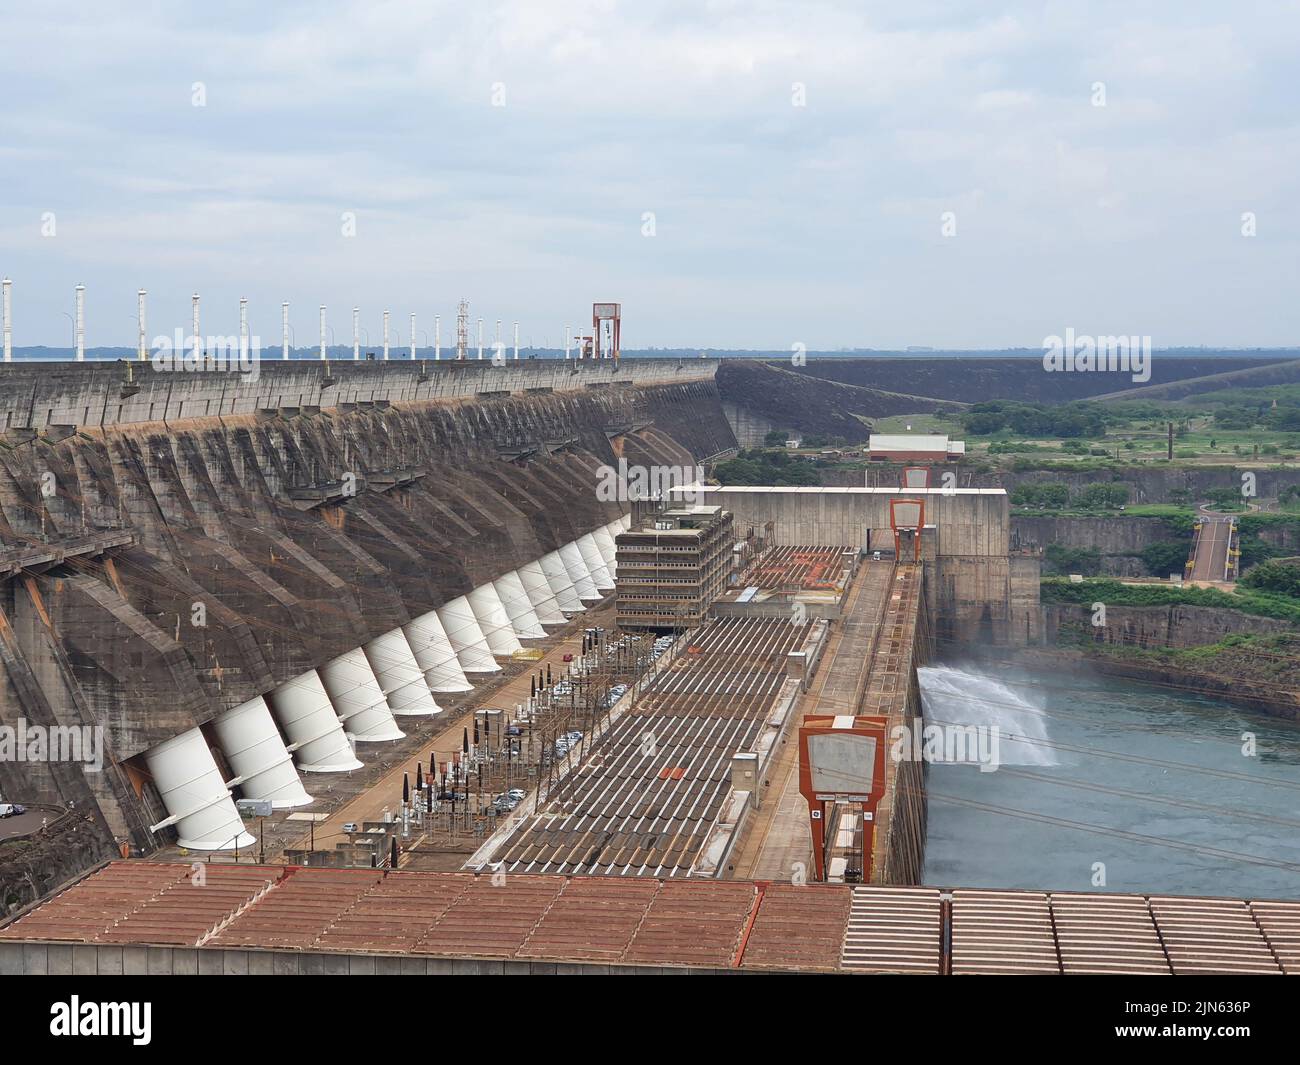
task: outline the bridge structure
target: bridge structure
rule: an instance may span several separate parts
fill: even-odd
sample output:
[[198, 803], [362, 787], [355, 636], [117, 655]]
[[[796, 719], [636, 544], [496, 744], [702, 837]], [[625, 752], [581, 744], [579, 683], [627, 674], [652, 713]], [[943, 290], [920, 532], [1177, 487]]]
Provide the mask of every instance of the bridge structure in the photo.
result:
[[1234, 515], [1201, 511], [1195, 524], [1192, 550], [1186, 566], [1186, 578], [1192, 581], [1210, 583], [1224, 583], [1236, 581], [1239, 560], [1239, 530]]

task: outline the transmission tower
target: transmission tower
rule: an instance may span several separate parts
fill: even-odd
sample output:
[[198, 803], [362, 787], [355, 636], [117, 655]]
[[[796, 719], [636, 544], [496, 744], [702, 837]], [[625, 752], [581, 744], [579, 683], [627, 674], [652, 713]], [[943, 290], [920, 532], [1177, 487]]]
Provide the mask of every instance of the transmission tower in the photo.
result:
[[457, 361], [466, 361], [468, 346], [469, 302], [465, 299], [461, 299], [458, 306], [457, 327]]

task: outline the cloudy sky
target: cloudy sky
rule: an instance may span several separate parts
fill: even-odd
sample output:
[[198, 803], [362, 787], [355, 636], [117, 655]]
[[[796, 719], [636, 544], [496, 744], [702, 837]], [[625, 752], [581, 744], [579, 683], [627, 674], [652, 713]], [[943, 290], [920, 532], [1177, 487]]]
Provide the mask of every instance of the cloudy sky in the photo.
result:
[[1150, 334], [1155, 345], [1271, 346], [1300, 342], [1300, 2], [1032, 2], [603, 1], [266, 3], [32, 4], [7, 11], [0, 43], [0, 272], [14, 279], [14, 344], [70, 345], [73, 286], [87, 284], [87, 344], [134, 344], [135, 289], [149, 289], [150, 334], [188, 324], [190, 292], [203, 293], [204, 332], [234, 332], [239, 297], [249, 297], [254, 332], [278, 344], [280, 300], [291, 300], [297, 342], [313, 343], [323, 302], [339, 343], [350, 342], [353, 304], [374, 347], [385, 307], [405, 341], [411, 311], [426, 332], [440, 313], [447, 345], [461, 295], [475, 318], [519, 320], [523, 340], [553, 345], [601, 299], [623, 302], [625, 347], [1037, 347], [1049, 333]]

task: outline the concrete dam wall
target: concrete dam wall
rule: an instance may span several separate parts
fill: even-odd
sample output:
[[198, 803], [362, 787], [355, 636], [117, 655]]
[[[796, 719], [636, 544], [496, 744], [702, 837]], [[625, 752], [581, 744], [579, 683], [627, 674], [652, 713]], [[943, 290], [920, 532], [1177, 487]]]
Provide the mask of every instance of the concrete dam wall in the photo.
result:
[[0, 445], [0, 724], [103, 728], [105, 751], [100, 773], [66, 761], [0, 762], [0, 794], [94, 811], [105, 834], [148, 850], [158, 842], [148, 828], [166, 813], [139, 756], [427, 614], [600, 530], [629, 510], [628, 504], [598, 498], [599, 467], [610, 463], [684, 466], [735, 446], [706, 361], [644, 360], [650, 367], [548, 363], [429, 365], [429, 382], [414, 364], [348, 364], [325, 385], [323, 365], [285, 364], [249, 383], [221, 373], [159, 374], [125, 398], [122, 366], [17, 366], [0, 374], [6, 429]]
[[74, 363], [19, 363], [4, 366], [0, 399], [0, 430], [62, 425], [100, 427], [243, 414], [284, 409], [333, 408], [440, 400], [459, 400], [543, 392], [579, 392], [714, 380], [718, 360], [635, 359], [631, 360], [553, 360], [493, 361], [258, 361], [248, 373], [236, 369], [158, 370], [152, 362]]
[[926, 560], [932, 571], [935, 631], [942, 642], [1022, 645], [1039, 641], [1041, 624], [1038, 591], [1039, 559], [1013, 553], [1009, 543], [1009, 506], [1005, 491], [991, 488], [915, 489], [850, 487], [738, 486], [704, 486], [697, 492], [703, 502], [720, 505], [734, 514], [737, 536], [752, 533], [786, 545], [838, 545], [893, 554], [894, 544], [889, 502], [904, 497], [925, 499]]

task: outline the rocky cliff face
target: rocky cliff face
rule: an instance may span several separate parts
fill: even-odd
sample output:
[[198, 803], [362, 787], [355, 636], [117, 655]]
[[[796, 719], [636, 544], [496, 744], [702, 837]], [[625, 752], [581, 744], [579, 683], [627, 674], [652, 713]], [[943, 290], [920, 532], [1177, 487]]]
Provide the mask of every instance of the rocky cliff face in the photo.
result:
[[82, 813], [66, 813], [61, 816], [53, 815], [49, 826], [30, 836], [0, 843], [0, 917], [12, 913], [47, 894], [91, 865], [120, 856], [96, 818]]
[[[1225, 489], [1241, 491], [1243, 470], [1229, 465], [1205, 468], [1150, 466], [1121, 468], [1111, 471], [1003, 471], [989, 478], [1010, 492], [1022, 484], [1063, 483], [1074, 489], [1082, 489], [1101, 480], [1129, 486], [1131, 503], [1165, 503], [1204, 499], [1208, 491]], [[1300, 469], [1252, 469], [1256, 483], [1256, 496], [1263, 498], [1276, 498], [1281, 489], [1300, 483]]]
[[1237, 634], [1277, 634], [1291, 632], [1293, 628], [1285, 621], [1214, 608], [1180, 605], [1153, 607], [1107, 606], [1104, 626], [1091, 625], [1092, 611], [1088, 606], [1047, 603], [1043, 605], [1044, 633], [1048, 643], [1056, 643], [1063, 631], [1071, 633], [1086, 632], [1105, 643], [1141, 648], [1188, 648], [1217, 643], [1226, 636]]

